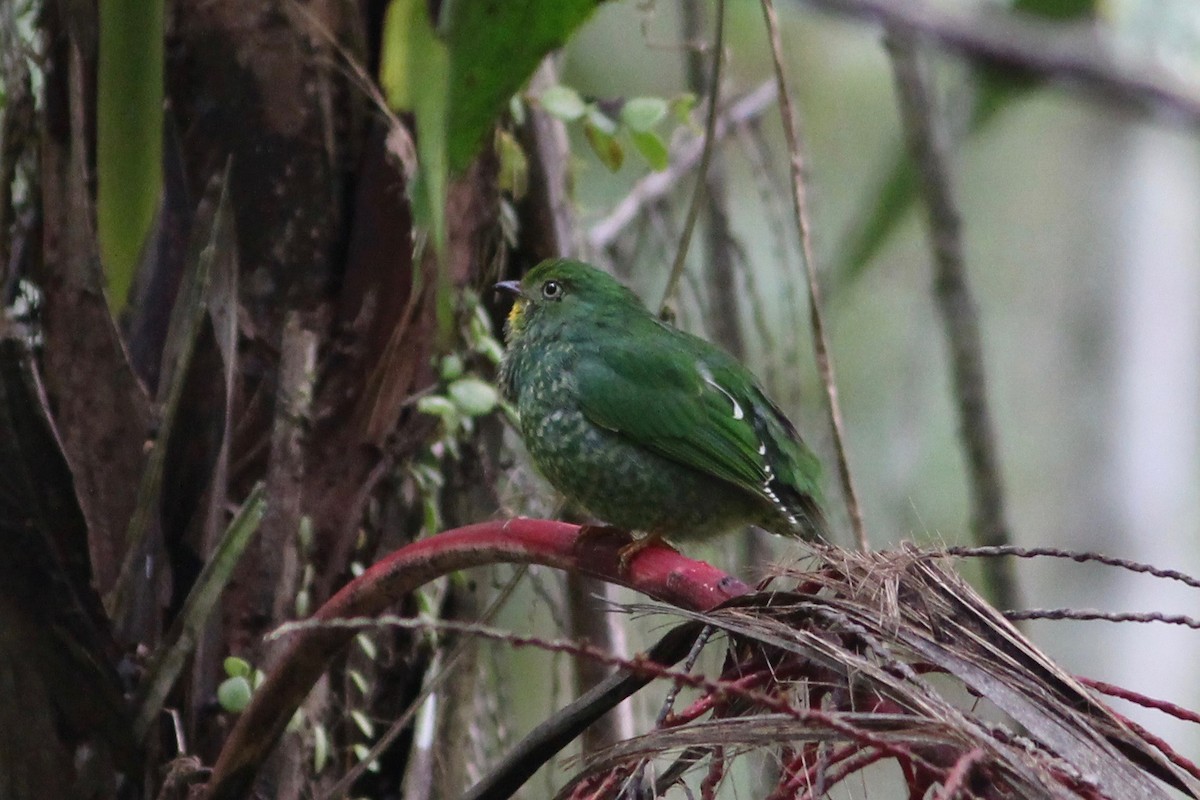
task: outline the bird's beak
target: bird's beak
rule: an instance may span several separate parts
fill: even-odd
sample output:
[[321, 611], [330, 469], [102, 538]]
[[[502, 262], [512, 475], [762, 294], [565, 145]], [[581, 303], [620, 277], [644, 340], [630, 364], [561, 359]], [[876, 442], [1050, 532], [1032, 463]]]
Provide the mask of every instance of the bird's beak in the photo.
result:
[[523, 296], [522, 288], [519, 281], [503, 281], [495, 284], [493, 288], [498, 291], [501, 291], [519, 297]]

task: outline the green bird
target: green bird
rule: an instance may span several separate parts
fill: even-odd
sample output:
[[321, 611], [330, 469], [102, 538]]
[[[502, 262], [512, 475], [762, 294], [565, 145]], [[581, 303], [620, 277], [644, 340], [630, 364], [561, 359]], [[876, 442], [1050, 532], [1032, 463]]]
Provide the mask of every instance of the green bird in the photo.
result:
[[653, 541], [704, 539], [750, 523], [776, 533], [812, 538], [823, 535], [826, 526], [819, 504], [819, 462], [749, 370], [712, 344], [666, 324], [646, 309], [635, 294], [606, 273], [586, 264], [566, 259], [544, 261], [519, 281], [496, 283], [496, 288], [516, 296], [506, 324], [507, 347], [499, 369], [500, 389], [518, 412], [522, 437], [536, 466], [560, 492], [606, 523], [648, 535], [623, 553], [623, 560]]

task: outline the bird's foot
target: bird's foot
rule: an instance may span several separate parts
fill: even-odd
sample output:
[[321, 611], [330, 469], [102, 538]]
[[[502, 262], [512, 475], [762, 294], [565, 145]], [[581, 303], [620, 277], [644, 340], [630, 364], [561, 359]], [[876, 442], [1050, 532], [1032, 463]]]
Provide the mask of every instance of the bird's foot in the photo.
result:
[[673, 549], [666, 543], [661, 534], [652, 532], [639, 539], [635, 539], [619, 549], [618, 553], [620, 564], [620, 571], [623, 575], [628, 572], [633, 559], [642, 551], [652, 546], [658, 545]]

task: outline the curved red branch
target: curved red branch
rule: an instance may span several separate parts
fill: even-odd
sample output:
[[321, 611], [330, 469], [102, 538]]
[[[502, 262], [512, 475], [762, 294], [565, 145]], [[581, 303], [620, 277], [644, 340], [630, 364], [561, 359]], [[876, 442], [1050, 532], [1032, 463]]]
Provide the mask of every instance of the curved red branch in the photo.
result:
[[[691, 610], [706, 610], [750, 590], [743, 582], [707, 564], [689, 559], [662, 544], [646, 547], [623, 569], [620, 563], [619, 549], [631, 541], [628, 533], [609, 528], [586, 528], [561, 522], [518, 518], [477, 524], [438, 534], [398, 549], [341, 589], [314, 614], [314, 620], [333, 620], [377, 615], [428, 581], [457, 570], [498, 563], [538, 564], [580, 573], [631, 588], [657, 600]], [[245, 796], [261, 764], [274, 746], [292, 716], [328, 664], [356, 632], [346, 627], [313, 627], [299, 630], [237, 721], [219, 755], [206, 795], [207, 800], [231, 800]]]

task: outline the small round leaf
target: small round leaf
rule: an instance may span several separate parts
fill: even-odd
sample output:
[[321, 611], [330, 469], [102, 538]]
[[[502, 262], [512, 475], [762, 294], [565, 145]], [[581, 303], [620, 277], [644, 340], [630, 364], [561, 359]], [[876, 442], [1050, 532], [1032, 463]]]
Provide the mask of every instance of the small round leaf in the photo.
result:
[[652, 168], [656, 171], [665, 170], [669, 164], [669, 153], [666, 145], [658, 134], [651, 132], [631, 131], [630, 136], [637, 150]]
[[465, 368], [462, 357], [454, 352], [442, 358], [440, 366], [440, 373], [443, 380], [450, 381], [460, 378]]
[[565, 121], [572, 121], [582, 117], [586, 109], [585, 103], [577, 92], [572, 87], [557, 85], [548, 88], [542, 93], [539, 99], [542, 108], [549, 114]]
[[514, 136], [506, 131], [498, 130], [496, 136], [496, 149], [499, 159], [499, 169], [497, 178], [500, 189], [509, 193], [515, 199], [519, 200], [525, 195], [528, 184], [529, 167], [527, 157], [523, 149]]
[[499, 398], [496, 388], [492, 385], [476, 377], [465, 377], [453, 382], [448, 388], [448, 393], [460, 412], [469, 417], [481, 416], [491, 412], [496, 406]]
[[601, 161], [609, 170], [615, 172], [621, 167], [624, 157], [624, 153], [619, 142], [612, 136], [589, 122], [584, 125], [585, 135], [590, 145]]
[[651, 97], [640, 97], [627, 100], [621, 108], [621, 119], [632, 131], [641, 132], [649, 131], [665, 117], [668, 111], [668, 102], [661, 98]]
[[503, 356], [503, 348], [497, 340], [492, 338], [480, 340], [475, 349], [482, 354], [493, 364], [498, 364]]
[[418, 399], [416, 406], [419, 412], [449, 419], [455, 418], [457, 414], [457, 407], [449, 398], [439, 395], [427, 395]]
[[671, 112], [681, 124], [688, 125], [691, 121], [691, 113], [697, 103], [697, 96], [691, 93], [685, 93], [673, 98], [670, 102], [670, 108]]
[[234, 656], [230, 656], [224, 659], [223, 666], [226, 675], [230, 677], [248, 677], [252, 671], [251, 665], [244, 659]]
[[225, 711], [232, 713], [239, 713], [245, 709], [250, 700], [252, 692], [249, 680], [244, 676], [239, 675], [225, 679], [218, 687], [217, 692], [218, 702]]
[[611, 136], [617, 133], [619, 127], [617, 121], [600, 109], [597, 105], [594, 104], [587, 107], [587, 119], [586, 121], [589, 125], [598, 129], [602, 132]]

